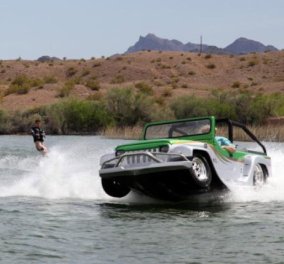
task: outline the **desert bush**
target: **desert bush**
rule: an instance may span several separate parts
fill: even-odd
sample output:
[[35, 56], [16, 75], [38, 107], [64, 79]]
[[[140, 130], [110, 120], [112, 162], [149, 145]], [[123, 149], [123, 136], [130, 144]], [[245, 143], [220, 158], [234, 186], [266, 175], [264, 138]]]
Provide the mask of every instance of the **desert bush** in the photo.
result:
[[239, 81], [235, 81], [231, 86], [233, 88], [240, 88], [241, 84]]
[[139, 91], [145, 94], [149, 95], [153, 95], [154, 93], [153, 88], [148, 84], [144, 82], [138, 82], [140, 83], [136, 83], [135, 86]]
[[56, 78], [57, 77], [51, 76], [46, 76], [43, 78], [43, 82], [47, 84], [53, 84], [58, 82]]
[[95, 62], [93, 65], [94, 69], [96, 67], [100, 67], [101, 65], [101, 63], [99, 62]]
[[86, 100], [97, 101], [101, 101], [103, 97], [102, 93], [98, 92], [93, 94], [92, 94], [87, 97]]
[[210, 54], [206, 54], [204, 58], [207, 59], [213, 58], [212, 57], [212, 55]]
[[160, 63], [159, 66], [163, 69], [171, 69], [171, 66], [169, 65]]
[[8, 89], [6, 90], [5, 95], [8, 95], [13, 93], [20, 94], [24, 94], [28, 93], [31, 88], [34, 87], [42, 85], [44, 83], [39, 79], [31, 79], [29, 78], [25, 75], [19, 75], [21, 76], [17, 76], [11, 83]]
[[77, 73], [77, 69], [74, 68], [74, 67], [70, 67], [66, 70], [66, 74], [65, 72], [67, 78], [69, 78], [73, 76]]
[[97, 80], [91, 79], [89, 79], [86, 83], [86, 87], [90, 88], [92, 90], [98, 91], [100, 88], [100, 84]]
[[81, 74], [81, 77], [84, 77], [90, 74], [90, 70], [86, 69], [84, 69]]
[[62, 88], [59, 89], [58, 92], [57, 96], [62, 98], [65, 97], [69, 96], [72, 90], [74, 89], [75, 85], [74, 81], [67, 81]]
[[216, 67], [216, 65], [212, 63], [211, 63], [207, 65], [206, 64], [206, 68], [211, 69], [215, 69]]
[[111, 81], [112, 84], [120, 84], [126, 81], [125, 80], [125, 79], [123, 75], [118, 75], [114, 77]]
[[254, 60], [250, 60], [252, 61], [249, 61], [247, 65], [248, 67], [252, 67], [258, 64], [258, 62]]
[[[171, 97], [172, 95], [172, 89], [169, 87], [165, 87], [162, 92], [162, 96], [165, 97]], [[173, 83], [172, 86], [174, 89], [176, 85], [176, 83]]]

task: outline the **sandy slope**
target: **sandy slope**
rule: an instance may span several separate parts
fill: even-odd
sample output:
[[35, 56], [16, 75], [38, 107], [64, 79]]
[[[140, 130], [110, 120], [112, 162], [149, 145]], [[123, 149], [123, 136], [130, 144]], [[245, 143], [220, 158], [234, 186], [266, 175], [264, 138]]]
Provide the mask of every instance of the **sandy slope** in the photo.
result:
[[[2, 95], [1, 108], [9, 110], [22, 110], [52, 103], [63, 99], [58, 96], [58, 92], [68, 80], [75, 79], [77, 83], [69, 95], [80, 98], [86, 98], [97, 93], [104, 94], [112, 87], [124, 87], [133, 86], [137, 83], [142, 82], [146, 83], [154, 89], [154, 96], [177, 96], [187, 94], [193, 94], [197, 96], [207, 96], [215, 89], [223, 89], [231, 91], [238, 89], [248, 90], [258, 93], [284, 92], [284, 51], [235, 56], [221, 55], [215, 55], [209, 56], [205, 54], [199, 55], [195, 53], [146, 51], [137, 53], [106, 58], [83, 60], [66, 60], [50, 62], [24, 61], [0, 61], [0, 88]], [[16, 94], [4, 95], [11, 82], [18, 76], [23, 74], [31, 78], [43, 79], [47, 77], [52, 77], [56, 79], [56, 83], [49, 83], [43, 82], [40, 86], [32, 88], [27, 94], [21, 95]], [[100, 87], [98, 92], [86, 87], [88, 80], [95, 80]]]

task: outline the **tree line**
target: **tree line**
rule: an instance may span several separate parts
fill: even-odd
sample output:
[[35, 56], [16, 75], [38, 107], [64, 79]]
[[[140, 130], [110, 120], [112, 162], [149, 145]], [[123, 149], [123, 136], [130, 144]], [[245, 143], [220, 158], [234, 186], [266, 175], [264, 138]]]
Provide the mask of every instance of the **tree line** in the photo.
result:
[[41, 118], [47, 133], [63, 135], [72, 134], [98, 134], [108, 127], [128, 127], [145, 125], [145, 122], [213, 115], [220, 118], [226, 117], [250, 125], [262, 125], [268, 117], [284, 115], [284, 96], [278, 93], [269, 95], [257, 94], [241, 91], [226, 92], [219, 90], [214, 91], [208, 98], [202, 98], [190, 95], [171, 98], [156, 97], [142, 90], [137, 90], [130, 88], [112, 88], [105, 96], [86, 100], [81, 100], [73, 98], [66, 98], [59, 102], [48, 106], [43, 106], [26, 111], [8, 112], [4, 110], [0, 110], [0, 134], [9, 134], [28, 133], [36, 118]]

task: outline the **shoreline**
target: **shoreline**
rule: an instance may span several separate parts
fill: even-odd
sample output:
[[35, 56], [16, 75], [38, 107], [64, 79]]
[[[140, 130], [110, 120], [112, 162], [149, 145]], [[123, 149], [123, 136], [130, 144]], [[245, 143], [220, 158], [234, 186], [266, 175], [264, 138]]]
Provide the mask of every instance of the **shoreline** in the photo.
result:
[[[251, 126], [246, 126], [260, 141], [271, 142], [284, 142], [284, 125], [278, 124], [273, 125]], [[108, 138], [119, 139], [130, 139], [137, 140], [142, 138], [143, 128], [135, 126], [137, 127], [114, 128], [110, 128], [106, 129], [98, 135], [104, 136]], [[238, 129], [234, 130], [234, 139], [237, 141], [249, 141], [249, 139], [243, 132]], [[225, 132], [220, 129], [220, 134], [225, 136]]]
[[[100, 136], [105, 137], [108, 139], [114, 139], [137, 140], [142, 139], [143, 135], [143, 127], [139, 126], [132, 127], [125, 127], [121, 128], [115, 127], [110, 127], [98, 132], [89, 132], [61, 134], [51, 133], [47, 132], [47, 136]], [[251, 126], [246, 126], [260, 141], [271, 142], [284, 142], [284, 125], [278, 124], [272, 124], [274, 125]], [[237, 129], [234, 132], [234, 139], [237, 141], [250, 141], [248, 137], [244, 133]], [[0, 136], [30, 136], [30, 133], [8, 133], [6, 134], [0, 134]], [[218, 129], [218, 134], [227, 136], [223, 128]]]

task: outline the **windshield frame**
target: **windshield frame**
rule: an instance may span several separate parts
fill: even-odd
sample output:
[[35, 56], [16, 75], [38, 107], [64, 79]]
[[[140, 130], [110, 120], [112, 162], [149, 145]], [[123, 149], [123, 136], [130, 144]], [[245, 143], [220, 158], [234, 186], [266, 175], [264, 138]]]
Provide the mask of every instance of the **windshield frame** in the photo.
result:
[[[151, 123], [145, 125], [143, 135], [143, 139], [146, 140], [161, 139], [170, 138], [174, 139], [179, 138], [195, 138], [197, 137], [201, 139], [205, 136], [206, 136], [211, 135], [214, 131], [215, 122], [213, 122], [214, 118], [212, 117], [204, 117], [202, 118], [197, 118], [185, 119], [170, 121], [155, 122]], [[162, 128], [164, 125], [166, 132], [165, 130], [164, 136], [149, 136], [149, 129], [155, 127], [159, 128], [158, 127]], [[199, 128], [200, 129], [205, 126], [208, 126], [207, 130], [208, 131], [191, 134], [186, 133], [186, 131], [181, 129], [188, 128], [195, 129]], [[204, 124], [200, 124], [198, 128], [198, 122], [202, 122]], [[189, 126], [186, 126], [190, 124], [195, 124], [191, 127]], [[173, 133], [180, 133], [180, 135], [176, 135]], [[205, 122], [203, 121], [208, 121], [209, 122]]]

